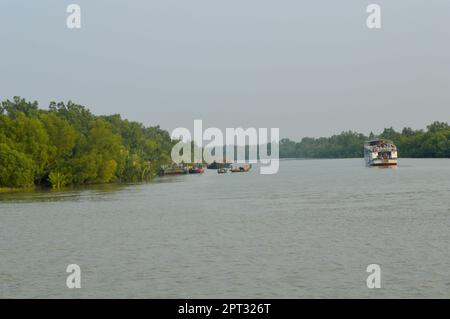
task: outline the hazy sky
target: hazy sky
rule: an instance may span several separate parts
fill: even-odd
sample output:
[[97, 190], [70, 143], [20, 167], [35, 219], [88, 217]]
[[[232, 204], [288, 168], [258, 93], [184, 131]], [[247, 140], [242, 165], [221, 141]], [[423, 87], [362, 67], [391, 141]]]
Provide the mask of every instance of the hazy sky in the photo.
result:
[[[96, 114], [120, 113], [123, 117], [150, 125], [159, 124], [168, 131], [178, 126], [192, 129], [194, 119], [203, 119], [204, 126], [229, 127], [280, 127], [280, 136], [298, 139], [304, 136], [324, 136], [350, 129], [366, 133], [390, 126], [421, 128], [435, 120], [450, 121], [450, 0], [397, 0], [393, 1], [337, 0], [180, 0], [176, 1], [100, 0], [0, 0], [0, 100], [18, 95], [38, 102], [46, 108], [51, 100], [71, 100], [87, 106]], [[382, 30], [369, 30], [366, 26], [366, 6], [371, 3], [379, 3], [382, 9]], [[82, 11], [82, 27], [79, 31], [66, 28], [66, 6], [71, 3], [80, 4]]]

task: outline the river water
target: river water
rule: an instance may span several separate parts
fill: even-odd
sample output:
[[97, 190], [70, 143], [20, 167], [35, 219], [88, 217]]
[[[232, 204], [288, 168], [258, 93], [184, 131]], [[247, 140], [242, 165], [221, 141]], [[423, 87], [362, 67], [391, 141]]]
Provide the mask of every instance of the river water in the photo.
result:
[[[63, 298], [117, 297], [142, 298], [333, 298], [450, 297], [450, 159], [400, 159], [398, 168], [366, 168], [362, 159], [339, 160], [281, 160], [279, 173], [275, 175], [260, 175], [257, 166], [248, 173], [230, 173], [224, 176], [208, 170], [205, 174], [161, 178], [146, 184], [81, 188], [58, 192], [46, 191], [27, 193], [0, 193], [0, 297]], [[81, 289], [68, 289], [66, 285], [66, 266], [77, 263], [81, 269]], [[381, 268], [381, 289], [368, 289], [366, 284], [368, 264], [378, 264]]]

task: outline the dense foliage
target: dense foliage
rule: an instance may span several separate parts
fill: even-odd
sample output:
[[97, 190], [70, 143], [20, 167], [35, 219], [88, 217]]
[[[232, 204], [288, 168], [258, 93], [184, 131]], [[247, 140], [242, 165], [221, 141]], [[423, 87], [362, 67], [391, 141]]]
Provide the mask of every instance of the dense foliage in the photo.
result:
[[[370, 136], [350, 131], [328, 137], [315, 138], [305, 137], [299, 142], [295, 142], [288, 139], [282, 139], [280, 142], [280, 158], [350, 158], [363, 156], [363, 145], [366, 140], [376, 137], [371, 133]], [[428, 126], [426, 131], [422, 130], [414, 130], [408, 127], [399, 132], [395, 131], [392, 127], [384, 130], [378, 137], [390, 139], [397, 145], [400, 157], [423, 158], [443, 157], [450, 158], [450, 127], [447, 123], [441, 122], [435, 122]]]
[[116, 182], [130, 182], [147, 180], [154, 176], [161, 165], [170, 163], [170, 152], [173, 145], [169, 133], [157, 127], [144, 127], [142, 124], [121, 119], [120, 115], [96, 116], [83, 106], [72, 103], [51, 103], [48, 110], [39, 109], [37, 102], [30, 103], [16, 96], [12, 101], [8, 100], [0, 103], [0, 187], [27, 187], [35, 185], [49, 185], [58, 188], [68, 185]]

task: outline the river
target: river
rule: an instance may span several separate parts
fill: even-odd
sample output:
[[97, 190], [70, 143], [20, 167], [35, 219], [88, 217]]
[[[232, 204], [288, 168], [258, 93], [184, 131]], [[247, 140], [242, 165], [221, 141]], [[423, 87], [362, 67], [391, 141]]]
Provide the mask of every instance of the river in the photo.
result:
[[[248, 173], [219, 174], [209, 170], [205, 174], [159, 178], [147, 184], [97, 186], [59, 191], [39, 191], [27, 193], [0, 193], [0, 297], [10, 298], [261, 298], [377, 298], [450, 297], [450, 159], [400, 159], [398, 168], [366, 168], [363, 159], [344, 159], [340, 160], [282, 160], [278, 175], [260, 175], [256, 166]], [[77, 263], [81, 269], [81, 289], [68, 289], [66, 285], [66, 266]], [[381, 268], [381, 289], [368, 289], [366, 266], [377, 263]]]

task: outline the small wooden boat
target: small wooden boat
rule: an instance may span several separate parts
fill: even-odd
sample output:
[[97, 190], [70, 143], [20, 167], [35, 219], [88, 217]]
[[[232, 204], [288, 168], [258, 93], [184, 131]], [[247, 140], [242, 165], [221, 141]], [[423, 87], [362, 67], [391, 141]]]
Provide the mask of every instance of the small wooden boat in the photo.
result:
[[188, 168], [181, 164], [174, 164], [170, 166], [162, 166], [159, 171], [159, 175], [173, 175], [188, 174], [189, 171]]
[[230, 168], [231, 165], [232, 164], [227, 162], [221, 163], [214, 161], [214, 162], [207, 165], [207, 169], [217, 169], [226, 168]]
[[251, 168], [252, 167], [251, 164], [245, 164], [241, 166], [234, 166], [231, 168], [231, 172], [248, 172]]
[[218, 174], [224, 174], [228, 172], [228, 169], [226, 168], [220, 168], [217, 170]]
[[189, 168], [189, 174], [199, 174], [204, 173], [204, 168], [201, 166], [194, 166]]

